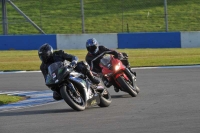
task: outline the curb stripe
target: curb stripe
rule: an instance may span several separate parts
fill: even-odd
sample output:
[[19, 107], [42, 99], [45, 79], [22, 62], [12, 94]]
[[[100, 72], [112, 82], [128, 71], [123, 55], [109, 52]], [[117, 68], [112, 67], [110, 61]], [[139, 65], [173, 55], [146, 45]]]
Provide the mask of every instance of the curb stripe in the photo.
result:
[[46, 105], [44, 104], [59, 102], [55, 100], [54, 100], [52, 96], [53, 94], [54, 93], [50, 90], [45, 90], [47, 91], [21, 91], [5, 92], [0, 92], [0, 94], [14, 95], [19, 96], [24, 96], [29, 97], [26, 100], [20, 101], [16, 103], [13, 103], [5, 105], [0, 106], [0, 112], [4, 112], [7, 111], [20, 109], [25, 108], [37, 106], [42, 105]]

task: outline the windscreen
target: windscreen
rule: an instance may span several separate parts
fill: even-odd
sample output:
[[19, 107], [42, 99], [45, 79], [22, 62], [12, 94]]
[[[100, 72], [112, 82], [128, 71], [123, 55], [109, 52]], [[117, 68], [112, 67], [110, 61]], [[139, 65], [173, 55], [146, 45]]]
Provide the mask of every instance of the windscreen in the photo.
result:
[[48, 68], [48, 73], [51, 74], [54, 72], [56, 71], [54, 70], [58, 70], [57, 69], [63, 66], [63, 62], [54, 62], [56, 63], [52, 63]]
[[110, 63], [111, 57], [110, 55], [106, 55], [100, 60], [102, 61], [100, 61], [102, 65], [106, 66]]

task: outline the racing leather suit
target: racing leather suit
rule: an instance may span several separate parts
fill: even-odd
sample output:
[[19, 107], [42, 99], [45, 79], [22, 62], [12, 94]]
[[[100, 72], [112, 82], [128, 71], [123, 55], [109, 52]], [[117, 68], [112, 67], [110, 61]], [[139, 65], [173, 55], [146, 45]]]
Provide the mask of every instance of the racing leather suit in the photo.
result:
[[[118, 55], [118, 52], [117, 52], [113, 50], [111, 50], [101, 45], [97, 47], [99, 47], [99, 50], [95, 55], [91, 54], [88, 52], [85, 58], [86, 62], [90, 65], [91, 68], [91, 61], [95, 58], [102, 53], [106, 51], [112, 51], [108, 54], [111, 54], [115, 56], [117, 59]], [[93, 67], [92, 71], [96, 72], [97, 73], [101, 73], [101, 69], [99, 65], [101, 58], [98, 59], [93, 62]]]

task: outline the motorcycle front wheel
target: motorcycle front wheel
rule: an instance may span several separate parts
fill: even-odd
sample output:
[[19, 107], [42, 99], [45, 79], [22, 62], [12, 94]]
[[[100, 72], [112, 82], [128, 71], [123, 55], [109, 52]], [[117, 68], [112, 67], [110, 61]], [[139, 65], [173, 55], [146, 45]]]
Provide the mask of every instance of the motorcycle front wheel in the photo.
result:
[[121, 76], [119, 76], [116, 80], [120, 85], [122, 89], [123, 87], [123, 90], [130, 94], [132, 97], [136, 97], [137, 95], [137, 94], [136, 90], [134, 90], [133, 86]]
[[85, 110], [86, 106], [85, 102], [82, 97], [80, 94], [80, 96], [76, 96], [69, 88], [68, 90], [66, 86], [62, 86], [60, 89], [60, 92], [62, 97], [69, 106], [73, 109], [77, 111], [81, 111]]

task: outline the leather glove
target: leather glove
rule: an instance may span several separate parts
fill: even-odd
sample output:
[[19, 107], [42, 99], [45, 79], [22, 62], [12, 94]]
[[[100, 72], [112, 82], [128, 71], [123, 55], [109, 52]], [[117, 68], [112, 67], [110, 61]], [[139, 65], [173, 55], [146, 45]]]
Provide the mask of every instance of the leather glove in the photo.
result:
[[77, 64], [77, 62], [76, 61], [72, 61], [69, 66], [73, 68], [75, 68]]
[[123, 59], [123, 55], [120, 53], [118, 53], [113, 57], [120, 60], [121, 59]]
[[114, 56], [114, 58], [118, 59], [118, 54], [117, 52]]
[[128, 58], [128, 54], [124, 52], [123, 51], [122, 55], [127, 58]]

